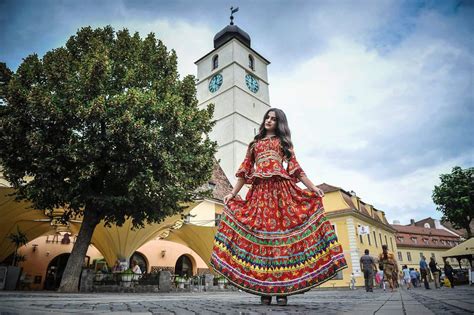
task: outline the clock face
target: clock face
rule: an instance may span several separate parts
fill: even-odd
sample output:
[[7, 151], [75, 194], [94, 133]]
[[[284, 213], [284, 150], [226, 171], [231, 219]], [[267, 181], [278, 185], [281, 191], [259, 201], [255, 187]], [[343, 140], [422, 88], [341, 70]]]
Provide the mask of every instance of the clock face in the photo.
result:
[[259, 84], [257, 80], [252, 75], [248, 74], [245, 77], [246, 84], [250, 91], [254, 92], [252, 93], [257, 93], [259, 89]]
[[221, 86], [223, 82], [223, 76], [220, 74], [215, 74], [210, 81], [209, 86], [209, 91], [212, 93], [216, 92]]

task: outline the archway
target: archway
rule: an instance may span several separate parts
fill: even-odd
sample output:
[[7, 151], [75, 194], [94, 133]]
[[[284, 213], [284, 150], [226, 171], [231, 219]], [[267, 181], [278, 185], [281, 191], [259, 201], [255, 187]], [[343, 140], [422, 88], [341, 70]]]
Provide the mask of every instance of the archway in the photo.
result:
[[54, 290], [58, 289], [62, 278], [63, 273], [70, 255], [70, 253], [65, 253], [57, 256], [51, 260], [46, 271], [44, 286], [44, 290]]
[[148, 265], [146, 257], [141, 253], [139, 252], [134, 252], [129, 261], [129, 265], [131, 269], [132, 265], [132, 261], [135, 260], [139, 266], [142, 272], [142, 273], [146, 273], [148, 269]]
[[187, 255], [183, 255], [178, 258], [178, 259], [175, 266], [175, 274], [180, 276], [182, 277], [186, 276], [187, 277], [192, 277], [193, 275], [193, 262], [191, 258]]

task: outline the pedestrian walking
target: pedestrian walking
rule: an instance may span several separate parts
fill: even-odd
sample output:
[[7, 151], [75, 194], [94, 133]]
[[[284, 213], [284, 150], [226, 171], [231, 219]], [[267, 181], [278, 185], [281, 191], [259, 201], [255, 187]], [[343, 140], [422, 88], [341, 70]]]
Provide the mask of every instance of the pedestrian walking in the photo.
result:
[[356, 289], [355, 286], [356, 281], [354, 273], [352, 271], [350, 283], [350, 288], [351, 290], [355, 290]]
[[453, 269], [448, 260], [445, 260], [445, 261], [444, 269], [445, 275], [448, 279], [450, 283], [452, 289], [453, 287], [454, 289], [454, 280]]
[[417, 270], [419, 269], [415, 269], [417, 277], [416, 279], [417, 285], [417, 287], [421, 287], [421, 275], [419, 271]]
[[377, 271], [375, 260], [372, 256], [369, 255], [369, 249], [365, 249], [364, 254], [360, 259], [360, 263], [361, 271], [363, 272], [366, 292], [373, 292], [373, 286], [374, 276]]
[[[243, 290], [261, 296], [261, 303], [267, 305], [271, 303], [272, 296], [276, 296], [278, 305], [287, 305], [287, 296], [304, 292], [327, 281], [335, 276], [337, 272], [347, 267], [342, 248], [330, 223], [325, 217], [322, 199], [324, 192], [310, 181], [296, 159], [286, 116], [282, 110], [273, 108], [266, 112], [257, 134], [249, 145], [245, 159], [236, 173], [237, 181], [231, 193], [224, 197], [225, 207], [214, 243], [211, 264], [216, 272], [228, 279], [230, 283]], [[236, 196], [245, 183], [252, 184], [244, 201]], [[300, 181], [309, 189], [305, 191], [295, 184]], [[285, 170], [283, 162], [288, 165]]]
[[402, 268], [403, 279], [408, 291], [412, 286], [412, 279], [410, 271], [406, 264]]
[[411, 282], [413, 286], [413, 288], [414, 288], [418, 286], [417, 281], [418, 280], [417, 277], [418, 277], [417, 272], [414, 268], [410, 268], [409, 275], [410, 273]]
[[430, 288], [428, 280], [429, 268], [427, 262], [426, 264], [426, 260], [425, 256], [421, 256], [420, 263], [419, 262], [420, 267], [421, 277], [424, 283], [425, 289], [427, 289], [429, 290]]
[[436, 262], [434, 257], [430, 257], [430, 259], [429, 268], [433, 276], [436, 290], [441, 288], [440, 283], [440, 270], [439, 270]]
[[392, 293], [394, 290], [394, 281], [393, 277], [394, 271], [397, 275], [398, 273], [398, 267], [397, 263], [393, 254], [388, 251], [388, 247], [386, 244], [382, 245], [382, 252], [379, 256], [379, 268], [383, 270], [384, 274], [384, 280], [387, 281], [390, 287]]

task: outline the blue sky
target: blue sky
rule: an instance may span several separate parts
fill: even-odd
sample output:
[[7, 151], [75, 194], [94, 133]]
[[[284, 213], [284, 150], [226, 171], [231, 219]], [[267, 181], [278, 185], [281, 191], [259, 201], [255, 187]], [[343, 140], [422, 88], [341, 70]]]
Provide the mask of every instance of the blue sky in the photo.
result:
[[193, 62], [211, 50], [213, 36], [229, 23], [229, 7], [240, 6], [234, 22], [252, 37], [252, 47], [270, 61], [269, 74], [271, 106], [284, 109], [288, 116], [298, 157], [309, 176], [316, 183], [325, 182], [355, 192], [365, 201], [386, 212], [389, 221], [396, 219], [407, 224], [410, 218], [441, 217], [431, 200], [432, 189], [439, 181], [439, 174], [449, 172], [453, 166], [472, 167], [474, 163], [474, 83], [474, 1], [309, 1], [71, 1], [0, 1], [0, 59], [14, 70], [28, 54], [37, 53], [41, 56], [47, 51], [63, 45], [80, 27], [90, 25], [97, 27], [109, 24], [118, 30], [125, 27], [144, 35], [152, 31], [170, 48], [177, 49], [180, 74], [195, 74], [196, 68]]

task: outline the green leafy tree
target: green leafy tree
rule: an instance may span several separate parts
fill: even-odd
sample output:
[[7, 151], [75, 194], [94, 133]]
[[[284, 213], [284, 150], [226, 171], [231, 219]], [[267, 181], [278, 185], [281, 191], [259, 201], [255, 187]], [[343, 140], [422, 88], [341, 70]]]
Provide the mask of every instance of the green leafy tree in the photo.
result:
[[152, 33], [143, 39], [136, 33], [132, 36], [127, 29], [116, 32], [108, 26], [103, 28], [94, 29], [87, 27], [81, 29], [67, 41], [66, 45], [46, 53], [42, 59], [34, 54], [26, 57], [10, 80], [6, 96], [7, 102], [0, 115], [0, 157], [6, 177], [17, 190], [17, 199], [30, 200], [38, 210], [64, 208], [66, 220], [76, 216], [82, 217], [81, 228], [66, 267], [59, 290], [63, 292], [77, 292], [82, 263], [95, 228], [102, 219], [107, 224], [121, 225], [129, 216], [137, 228], [147, 222], [158, 222], [168, 216], [183, 211], [183, 203], [195, 199], [195, 190], [209, 179], [212, 171], [215, 145], [207, 136], [212, 128], [212, 106], [205, 110], [198, 110], [194, 77], [188, 76], [180, 81], [177, 69], [177, 57], [174, 50], [169, 51]]
[[461, 169], [461, 167], [455, 166], [450, 174], [444, 174], [440, 175], [441, 183], [439, 186], [435, 186], [432, 196], [434, 203], [437, 204], [437, 209], [443, 213], [443, 220], [450, 222], [455, 229], [466, 229], [468, 238], [472, 238], [472, 232], [470, 226], [470, 224], [474, 216], [474, 168]]
[[7, 87], [13, 73], [7, 66], [6, 63], [0, 62], [0, 106], [4, 104], [6, 101], [6, 95]]

